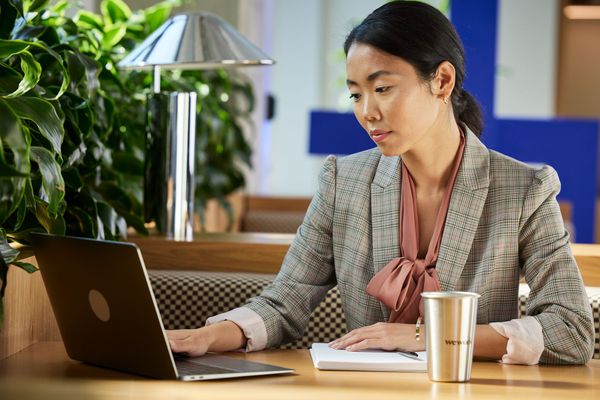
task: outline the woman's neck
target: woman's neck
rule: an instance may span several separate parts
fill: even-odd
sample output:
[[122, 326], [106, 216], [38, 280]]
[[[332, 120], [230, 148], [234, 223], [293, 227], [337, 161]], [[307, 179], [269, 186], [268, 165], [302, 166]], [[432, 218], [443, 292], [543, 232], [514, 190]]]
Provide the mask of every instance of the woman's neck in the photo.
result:
[[419, 191], [426, 194], [430, 193], [433, 195], [444, 191], [450, 176], [454, 160], [460, 144], [460, 139], [461, 131], [456, 122], [453, 118], [451, 122], [441, 127], [434, 126], [431, 132], [411, 150], [402, 155], [403, 162], [410, 173], [415, 183], [415, 188]]

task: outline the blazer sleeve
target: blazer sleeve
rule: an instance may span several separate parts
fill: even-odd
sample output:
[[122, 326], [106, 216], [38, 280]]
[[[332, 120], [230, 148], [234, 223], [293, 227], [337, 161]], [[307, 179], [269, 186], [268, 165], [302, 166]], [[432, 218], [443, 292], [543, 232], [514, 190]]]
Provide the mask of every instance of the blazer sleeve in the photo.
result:
[[333, 260], [332, 230], [335, 194], [336, 168], [336, 156], [329, 156], [326, 160], [319, 176], [318, 189], [311, 202], [304, 219], [296, 234], [293, 242], [285, 257], [280, 271], [272, 283], [258, 296], [249, 300], [245, 306], [256, 312], [264, 321], [267, 333], [267, 347], [273, 347], [301, 337], [313, 310], [318, 306], [329, 290], [336, 284]]
[[527, 314], [536, 318], [542, 326], [544, 347], [540, 362], [550, 364], [581, 364], [586, 362], [593, 356], [594, 329], [591, 309], [580, 274], [569, 244], [569, 236], [565, 229], [556, 196], [560, 190], [560, 183], [556, 172], [550, 167], [546, 166], [536, 172], [524, 201], [519, 228], [519, 254], [522, 271], [531, 290], [527, 302]]

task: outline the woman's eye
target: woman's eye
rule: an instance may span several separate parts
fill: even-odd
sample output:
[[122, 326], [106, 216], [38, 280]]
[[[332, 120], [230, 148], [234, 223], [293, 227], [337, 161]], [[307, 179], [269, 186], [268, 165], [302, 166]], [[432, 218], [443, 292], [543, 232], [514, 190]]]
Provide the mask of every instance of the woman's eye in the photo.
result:
[[355, 102], [357, 102], [360, 98], [360, 94], [356, 93], [351, 93], [349, 97]]
[[390, 88], [390, 86], [383, 86], [381, 87], [377, 87], [375, 90], [376, 93], [383, 93], [387, 92]]

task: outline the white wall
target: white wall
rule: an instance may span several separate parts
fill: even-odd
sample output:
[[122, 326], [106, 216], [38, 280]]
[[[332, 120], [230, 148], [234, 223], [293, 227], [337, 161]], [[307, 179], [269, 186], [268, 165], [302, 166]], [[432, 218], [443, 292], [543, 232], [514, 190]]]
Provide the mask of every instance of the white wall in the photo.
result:
[[322, 40], [322, 23], [321, 0], [279, 0], [274, 2], [273, 56], [277, 63], [272, 69], [272, 82], [273, 94], [276, 99], [276, 116], [272, 123], [270, 146], [263, 179], [263, 193], [274, 195], [310, 195], [313, 191], [320, 160], [308, 155], [308, 111], [320, 103], [320, 90], [321, 82], [320, 59]]
[[360, 1], [338, 0], [323, 1], [323, 13], [325, 24], [323, 30], [323, 51], [321, 55], [321, 69], [323, 76], [323, 84], [321, 92], [320, 108], [335, 109], [342, 111], [351, 111], [352, 107], [345, 81], [346, 77], [345, 62], [345, 56], [343, 50], [343, 44], [347, 35], [353, 27], [357, 25], [371, 12], [383, 4], [385, 0], [364, 0]]
[[272, 89], [277, 101], [277, 113], [271, 127], [270, 155], [266, 161], [268, 165], [264, 171], [260, 193], [287, 196], [312, 196], [316, 187], [317, 179], [324, 157], [308, 155], [309, 119], [310, 110], [317, 108], [336, 108], [338, 93], [346, 88], [337, 86], [335, 80], [345, 79], [345, 66], [343, 61], [332, 62], [342, 45], [346, 35], [353, 24], [359, 22], [371, 11], [385, 2], [381, 0], [330, 0], [326, 1], [312, 0], [299, 1], [293, 0], [278, 0], [274, 2], [273, 55], [278, 64], [272, 69]]
[[495, 101], [495, 112], [498, 117], [505, 117], [549, 118], [555, 115], [556, 72], [559, 31], [559, 0], [499, 0], [499, 25], [497, 55], [497, 67]]
[[[249, 129], [249, 140], [253, 149], [252, 162], [252, 169], [246, 171], [246, 191], [250, 193], [266, 193], [266, 177], [268, 172], [271, 146], [271, 123], [266, 121], [267, 105], [267, 94], [272, 91], [272, 80], [273, 70], [276, 66], [245, 67], [242, 72], [252, 80], [255, 97], [255, 106], [252, 115], [252, 125]], [[238, 7], [238, 30], [252, 42], [264, 51], [268, 55], [274, 58], [273, 53], [273, 33], [274, 17], [273, 13], [275, 0], [241, 0]]]

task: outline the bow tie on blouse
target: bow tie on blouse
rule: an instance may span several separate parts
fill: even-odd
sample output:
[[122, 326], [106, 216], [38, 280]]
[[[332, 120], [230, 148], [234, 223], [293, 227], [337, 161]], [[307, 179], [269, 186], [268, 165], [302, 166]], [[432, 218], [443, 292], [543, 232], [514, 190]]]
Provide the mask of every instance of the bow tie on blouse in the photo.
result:
[[367, 292], [377, 298], [390, 308], [390, 315], [389, 322], [414, 323], [418, 317], [423, 315], [422, 303], [420, 294], [425, 291], [440, 291], [439, 280], [434, 265], [427, 265], [424, 259], [411, 260], [405, 257], [398, 257], [389, 262], [370, 282], [367, 287]]
[[418, 258], [418, 240], [419, 232], [416, 196], [414, 180], [403, 163], [402, 168], [402, 186], [400, 211], [401, 241], [401, 256], [392, 260], [372, 278], [367, 287], [367, 292], [378, 299], [390, 308], [390, 315], [389, 322], [415, 323], [418, 317], [423, 315], [423, 305], [421, 297], [421, 293], [425, 291], [440, 291], [439, 279], [435, 269], [440, 244], [453, 186], [461, 161], [464, 148], [464, 136], [461, 134], [461, 141], [452, 169], [442, 202], [438, 210], [434, 229], [425, 258]]

